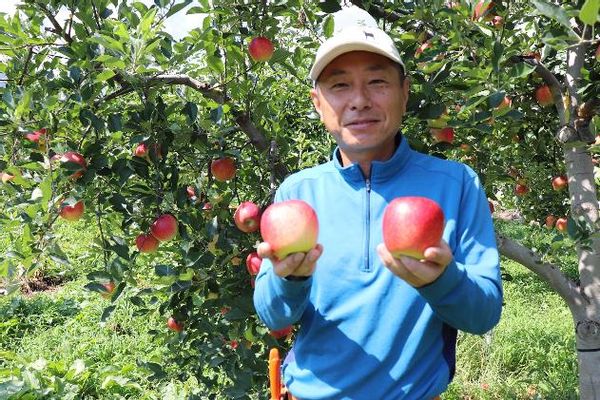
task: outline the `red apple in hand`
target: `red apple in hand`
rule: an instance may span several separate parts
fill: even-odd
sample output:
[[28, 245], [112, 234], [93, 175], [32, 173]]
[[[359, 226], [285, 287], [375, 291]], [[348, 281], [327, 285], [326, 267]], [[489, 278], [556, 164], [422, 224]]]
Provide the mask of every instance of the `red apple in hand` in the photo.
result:
[[316, 246], [318, 235], [318, 221], [316, 213], [312, 207], [304, 201], [300, 200], [288, 200], [282, 202], [271, 204], [264, 212], [261, 218], [260, 225], [260, 230], [263, 240], [270, 245], [274, 255], [277, 259], [281, 260], [290, 254], [298, 252], [307, 252]]
[[170, 330], [177, 332], [182, 332], [184, 327], [182, 322], [178, 322], [174, 317], [169, 317], [167, 321], [167, 325]]
[[154, 253], [157, 249], [159, 245], [159, 241], [153, 235], [149, 234], [141, 234], [136, 237], [136, 246], [140, 253]]
[[154, 237], [160, 241], [167, 241], [173, 239], [177, 234], [178, 228], [178, 224], [176, 219], [173, 215], [169, 214], [163, 214], [156, 219], [153, 223], [151, 227], [151, 233]]
[[552, 180], [552, 186], [555, 191], [559, 191], [565, 189], [568, 185], [568, 180], [567, 176], [563, 175], [559, 175], [561, 176], [555, 176]]
[[262, 259], [258, 254], [257, 252], [251, 252], [253, 253], [249, 253], [246, 259], [246, 266], [248, 271], [250, 275], [256, 275], [259, 273], [261, 264], [262, 263]]
[[545, 85], [542, 85], [536, 89], [535, 94], [536, 101], [538, 102], [540, 106], [545, 107], [552, 105], [554, 102], [553, 98], [552, 93], [549, 86]]
[[292, 327], [291, 325], [284, 328], [277, 330], [270, 330], [269, 334], [276, 339], [281, 339], [279, 338], [287, 337], [292, 331]]
[[412, 257], [416, 259], [423, 259], [425, 249], [439, 245], [441, 240], [445, 224], [443, 211], [437, 202], [425, 197], [408, 196], [394, 199], [385, 208], [382, 222], [384, 243], [388, 251], [396, 258], [403, 255]]
[[259, 207], [254, 203], [249, 201], [245, 201], [240, 204], [236, 210], [234, 216], [234, 221], [236, 226], [242, 231], [246, 233], [256, 232], [259, 229], [260, 223], [261, 212]]
[[81, 200], [72, 205], [65, 204], [61, 204], [61, 209], [59, 215], [64, 219], [68, 221], [76, 221], [80, 219], [83, 214], [85, 209], [84, 202]]
[[562, 233], [566, 232], [567, 231], [568, 221], [566, 217], [561, 217], [556, 220], [555, 226], [558, 231]]
[[235, 176], [236, 172], [236, 167], [234, 159], [230, 157], [224, 157], [217, 159], [213, 160], [210, 167], [211, 173], [217, 181], [226, 181], [231, 179]]
[[274, 47], [272, 42], [268, 38], [260, 36], [253, 38], [249, 45], [248, 50], [250, 55], [253, 60], [258, 62], [267, 61], [271, 58], [274, 51]]
[[61, 156], [60, 161], [63, 163], [77, 164], [81, 167], [75, 171], [70, 177], [72, 179], [77, 179], [81, 177], [87, 168], [87, 163], [84, 157], [80, 154], [76, 152], [71, 151], [67, 151]]

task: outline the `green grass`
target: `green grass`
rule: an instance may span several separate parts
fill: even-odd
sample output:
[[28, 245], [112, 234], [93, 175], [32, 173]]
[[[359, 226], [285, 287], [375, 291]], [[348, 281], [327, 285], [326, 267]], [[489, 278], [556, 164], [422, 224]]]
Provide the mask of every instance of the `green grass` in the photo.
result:
[[[46, 274], [62, 274], [66, 281], [59, 289], [26, 296], [0, 297], [0, 383], [0, 398], [18, 398], [181, 399], [196, 393], [200, 399], [203, 392], [199, 383], [193, 378], [183, 382], [178, 381], [178, 369], [165, 361], [172, 355], [165, 344], [174, 337], [164, 329], [164, 318], [155, 313], [138, 317], [127, 301], [117, 300], [115, 310], [105, 323], [100, 322], [101, 315], [110, 302], [97, 294], [83, 289], [87, 281], [84, 275], [96, 267], [82, 262], [81, 253], [95, 251], [88, 247], [82, 248], [81, 243], [89, 243], [96, 233], [84, 223], [62, 224], [57, 226], [63, 249], [73, 261], [69, 267], [52, 267], [46, 270]], [[491, 399], [577, 399], [577, 374], [572, 321], [567, 306], [547, 285], [524, 267], [503, 259], [502, 267], [512, 279], [504, 282], [505, 302], [501, 322], [492, 332], [483, 336], [460, 334], [457, 351], [457, 375], [444, 396], [444, 400]], [[575, 258], [554, 258], [551, 251], [552, 237], [549, 233], [517, 223], [499, 224], [498, 228], [547, 254], [548, 258], [573, 275]], [[164, 374], [158, 379], [152, 379], [153, 372], [146, 363], [163, 364]], [[20, 388], [30, 388], [30, 397], [8, 397], [9, 391], [17, 392]]]

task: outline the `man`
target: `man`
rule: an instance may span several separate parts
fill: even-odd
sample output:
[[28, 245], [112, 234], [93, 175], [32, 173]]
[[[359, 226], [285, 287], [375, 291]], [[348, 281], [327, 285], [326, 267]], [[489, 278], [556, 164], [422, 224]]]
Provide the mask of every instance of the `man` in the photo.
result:
[[[265, 259], [256, 280], [254, 302], [258, 315], [273, 330], [295, 323], [300, 325], [296, 340], [283, 365], [283, 382], [296, 399], [366, 399], [432, 399], [444, 391], [454, 374], [457, 329], [482, 335], [499, 321], [502, 299], [499, 259], [487, 199], [475, 173], [466, 165], [425, 155], [412, 150], [399, 131], [406, 108], [409, 86], [401, 58], [391, 38], [377, 27], [350, 26], [324, 42], [318, 51], [309, 77], [315, 82], [310, 95], [322, 122], [338, 144], [330, 162], [297, 173], [287, 178], [278, 190], [275, 200], [303, 199], [316, 210], [320, 225], [319, 244], [309, 252], [293, 254], [277, 261], [267, 243], [261, 243], [257, 251]], [[394, 258], [383, 245], [381, 222], [385, 205], [399, 196], [423, 196], [434, 200], [443, 208], [446, 223], [442, 241], [437, 246], [427, 249], [423, 261], [408, 257]]]

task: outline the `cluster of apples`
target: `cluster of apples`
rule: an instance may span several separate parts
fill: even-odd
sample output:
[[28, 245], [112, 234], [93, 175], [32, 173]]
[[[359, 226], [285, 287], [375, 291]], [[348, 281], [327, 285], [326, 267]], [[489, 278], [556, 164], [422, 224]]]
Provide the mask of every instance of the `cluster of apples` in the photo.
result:
[[177, 219], [171, 214], [162, 214], [154, 220], [150, 228], [150, 233], [142, 233], [137, 236], [135, 241], [137, 249], [142, 253], [154, 253], [157, 249], [160, 243], [171, 240], [177, 235], [178, 227]]

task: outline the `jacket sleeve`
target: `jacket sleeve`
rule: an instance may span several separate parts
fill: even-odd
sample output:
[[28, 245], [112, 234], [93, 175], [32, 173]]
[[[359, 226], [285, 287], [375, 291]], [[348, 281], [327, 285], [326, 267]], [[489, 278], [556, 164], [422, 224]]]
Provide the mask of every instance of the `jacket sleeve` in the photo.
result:
[[464, 176], [464, 182], [460, 204], [460, 211], [456, 220], [455, 243], [453, 247], [454, 258], [437, 280], [419, 290], [439, 317], [454, 328], [474, 334], [482, 334], [493, 328], [500, 319], [503, 298], [499, 259], [492, 219], [487, 198], [478, 178], [472, 170], [467, 167]]
[[[284, 279], [276, 275], [273, 270], [273, 266], [270, 260], [263, 259], [259, 273], [256, 278], [253, 300], [256, 311], [260, 319], [271, 329], [281, 329], [298, 321], [302, 315], [308, 303], [313, 277], [300, 281]], [[284, 201], [284, 199], [280, 191], [281, 189], [276, 194], [274, 202]]]

